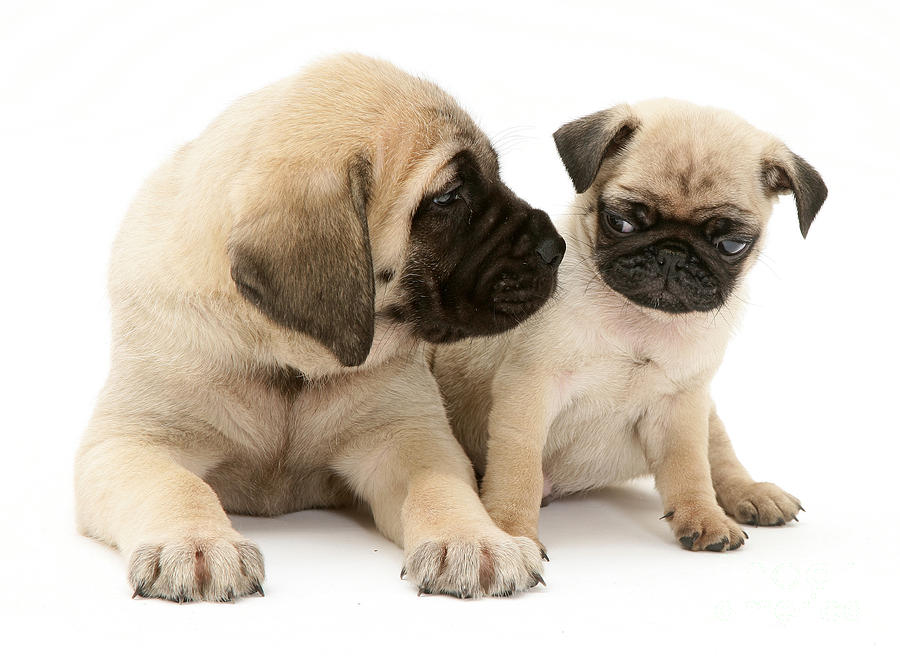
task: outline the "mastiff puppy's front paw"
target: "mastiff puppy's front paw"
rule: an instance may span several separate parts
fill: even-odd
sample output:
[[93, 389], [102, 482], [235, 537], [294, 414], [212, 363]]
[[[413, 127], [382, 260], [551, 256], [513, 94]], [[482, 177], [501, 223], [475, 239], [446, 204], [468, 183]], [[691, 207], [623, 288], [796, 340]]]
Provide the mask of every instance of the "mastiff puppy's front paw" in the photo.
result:
[[129, 579], [136, 597], [154, 597], [178, 602], [199, 601], [229, 602], [238, 597], [263, 593], [264, 568], [262, 555], [255, 544], [238, 536], [238, 540], [216, 537], [191, 537], [141, 545], [134, 550], [129, 560]]
[[465, 598], [488, 596], [509, 596], [544, 582], [542, 577], [543, 569], [540, 549], [532, 539], [524, 537], [515, 537], [499, 532], [495, 535], [468, 538], [454, 537], [424, 541], [408, 552], [401, 575], [417, 585], [420, 593], [440, 593]]

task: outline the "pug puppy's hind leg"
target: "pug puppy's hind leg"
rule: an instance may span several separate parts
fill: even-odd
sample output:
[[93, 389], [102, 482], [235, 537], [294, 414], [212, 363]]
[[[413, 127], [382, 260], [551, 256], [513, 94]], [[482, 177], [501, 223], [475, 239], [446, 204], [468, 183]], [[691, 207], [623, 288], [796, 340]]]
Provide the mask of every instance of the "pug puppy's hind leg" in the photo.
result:
[[664, 505], [664, 518], [668, 520], [676, 537], [684, 548], [692, 550], [720, 551], [737, 549], [744, 544], [745, 535], [736, 522], [728, 517], [716, 501], [709, 467], [707, 418], [710, 404], [701, 394], [689, 395], [684, 394], [674, 398], [640, 423], [638, 433]]
[[799, 500], [772, 483], [754, 481], [737, 457], [722, 421], [714, 409], [710, 412], [709, 425], [709, 458], [712, 480], [718, 502], [728, 515], [745, 524], [767, 526], [781, 526], [792, 520], [797, 521], [797, 513], [803, 509]]

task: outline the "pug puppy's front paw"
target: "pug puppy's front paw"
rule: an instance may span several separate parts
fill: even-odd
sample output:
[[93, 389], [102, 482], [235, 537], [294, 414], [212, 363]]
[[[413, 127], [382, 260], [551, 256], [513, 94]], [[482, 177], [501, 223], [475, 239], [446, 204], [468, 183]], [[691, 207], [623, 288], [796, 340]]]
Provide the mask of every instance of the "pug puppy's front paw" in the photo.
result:
[[762, 482], [752, 482], [747, 484], [733, 485], [719, 492], [718, 499], [725, 512], [742, 523], [757, 526], [781, 526], [792, 520], [797, 521], [797, 513], [803, 509], [799, 500], [772, 483]]
[[263, 595], [264, 568], [262, 555], [255, 544], [235, 533], [236, 538], [196, 536], [143, 544], [134, 550], [129, 559], [128, 576], [136, 597], [155, 597], [177, 602], [202, 601], [228, 602], [238, 597], [256, 594]]
[[536, 528], [525, 526], [512, 522], [508, 522], [501, 519], [499, 521], [495, 519], [495, 523], [500, 530], [511, 536], [527, 538], [533, 541], [537, 547], [543, 561], [549, 562], [549, 558], [545, 547], [542, 542], [538, 539]]
[[536, 544], [540, 552], [542, 560], [549, 561], [546, 548], [538, 538], [538, 528], [536, 520], [531, 521], [523, 517], [523, 513], [508, 509], [502, 506], [498, 507], [489, 500], [485, 500], [486, 510], [497, 527], [502, 531], [511, 536], [529, 538]]
[[735, 550], [741, 547], [748, 535], [717, 506], [706, 503], [683, 502], [674, 504], [672, 508], [661, 517], [669, 521], [676, 538], [683, 548], [695, 551], [705, 550], [718, 552]]
[[488, 596], [509, 596], [544, 582], [542, 576], [543, 570], [540, 550], [534, 541], [526, 537], [514, 537], [499, 531], [493, 534], [468, 537], [452, 537], [425, 540], [408, 551], [401, 575], [417, 585], [420, 593], [440, 593], [465, 598]]

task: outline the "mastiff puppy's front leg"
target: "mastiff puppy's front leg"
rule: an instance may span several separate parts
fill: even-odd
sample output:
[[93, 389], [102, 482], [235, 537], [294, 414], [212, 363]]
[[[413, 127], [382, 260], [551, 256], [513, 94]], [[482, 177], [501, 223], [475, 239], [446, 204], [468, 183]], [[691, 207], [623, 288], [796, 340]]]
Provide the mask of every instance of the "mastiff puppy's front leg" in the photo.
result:
[[[383, 396], [388, 403], [373, 412], [379, 421], [371, 429], [356, 436], [342, 451], [336, 467], [361, 497], [370, 504], [378, 529], [404, 548], [404, 563], [401, 574], [417, 585], [421, 592], [450, 594], [461, 597], [506, 596], [543, 582], [540, 550], [530, 538], [510, 536], [494, 524], [479, 499], [473, 469], [463, 450], [453, 437], [441, 403], [436, 384], [422, 364], [407, 376], [393, 378], [406, 381], [406, 391], [398, 389]], [[397, 403], [402, 398], [416, 398], [416, 404]]]
[[257, 546], [234, 530], [215, 493], [201, 478], [179, 463], [179, 453], [172, 448], [171, 427], [120, 419], [107, 413], [101, 404], [94, 416], [76, 459], [75, 476], [77, 519], [81, 532], [118, 548], [128, 559], [128, 577], [135, 596], [164, 598], [174, 601], [229, 601], [236, 597], [263, 592], [261, 584], [264, 578], [263, 558]]

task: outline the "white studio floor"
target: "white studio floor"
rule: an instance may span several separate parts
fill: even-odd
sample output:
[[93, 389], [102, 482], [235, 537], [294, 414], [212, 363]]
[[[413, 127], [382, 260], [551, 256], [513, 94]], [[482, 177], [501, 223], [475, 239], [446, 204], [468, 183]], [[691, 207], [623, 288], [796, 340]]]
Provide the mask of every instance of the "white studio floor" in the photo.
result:
[[830, 647], [858, 653], [887, 650], [897, 639], [885, 631], [897, 610], [890, 581], [896, 581], [897, 522], [872, 531], [884, 519], [870, 504], [859, 507], [815, 476], [801, 476], [807, 510], [798, 523], [776, 528], [748, 528], [751, 538], [742, 550], [726, 553], [686, 552], [677, 545], [660, 515], [656, 493], [646, 481], [555, 502], [542, 510], [541, 531], [552, 557], [544, 575], [548, 585], [509, 599], [462, 600], [436, 596], [417, 596], [414, 586], [399, 579], [401, 551], [377, 533], [367, 516], [354, 512], [308, 511], [277, 518], [234, 517], [236, 528], [260, 544], [267, 562], [266, 595], [227, 604], [177, 604], [156, 600], [131, 600], [121, 557], [110, 549], [74, 534], [67, 504], [54, 505], [45, 525], [27, 526], [39, 539], [23, 542], [29, 565], [14, 567], [7, 575], [3, 616], [7, 637], [39, 653], [56, 652], [71, 645], [103, 645], [99, 653], [151, 653], [159, 651], [262, 650], [268, 646], [324, 653], [395, 652], [400, 653], [455, 653], [471, 649], [525, 649], [527, 653], [635, 648], [634, 654], [672, 648], [675, 654], [711, 650], [737, 654]]

